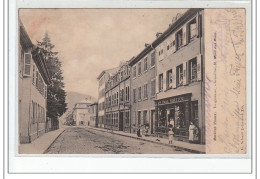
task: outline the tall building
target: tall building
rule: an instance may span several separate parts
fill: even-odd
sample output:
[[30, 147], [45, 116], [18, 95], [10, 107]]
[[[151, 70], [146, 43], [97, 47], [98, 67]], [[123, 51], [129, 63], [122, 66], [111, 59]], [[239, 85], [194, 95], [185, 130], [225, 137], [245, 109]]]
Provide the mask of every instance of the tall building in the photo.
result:
[[112, 76], [117, 72], [118, 68], [117, 66], [116, 68], [114, 68], [102, 71], [98, 77], [97, 79], [98, 81], [98, 121], [97, 119], [98, 126], [96, 127], [104, 128], [105, 114], [105, 84], [109, 79]]
[[99, 103], [95, 102], [93, 103], [89, 106], [90, 108], [90, 126], [93, 127], [98, 127], [98, 104]]
[[155, 102], [157, 123], [157, 132], [164, 134], [168, 133], [168, 128], [172, 125], [174, 129], [175, 137], [179, 140], [188, 141], [190, 123], [193, 122], [199, 129], [199, 142], [203, 144], [205, 143], [205, 118], [204, 83], [204, 61], [203, 57], [204, 51], [203, 18], [203, 9], [189, 9], [182, 15], [178, 15], [174, 20], [170, 27], [155, 40], [152, 45], [155, 49], [157, 63], [156, 74], [156, 92], [157, 94]]
[[131, 132], [136, 132], [137, 128], [142, 126], [148, 128], [149, 134], [153, 134], [155, 131], [155, 105], [154, 101], [156, 97], [156, 85], [155, 87], [156, 81], [156, 66], [155, 51], [150, 45], [146, 45], [146, 47], [143, 51], [130, 61], [129, 65], [131, 66], [131, 91], [132, 95], [131, 100], [131, 128], [132, 128]]
[[19, 20], [19, 27], [18, 62], [18, 82], [19, 100], [18, 117], [19, 123], [19, 139], [20, 143], [30, 143], [38, 137], [45, 133], [46, 125], [47, 91], [47, 86], [50, 81], [49, 74], [41, 50], [33, 45], [20, 19]]
[[125, 62], [120, 64], [119, 69], [115, 75], [111, 77], [110, 78], [106, 83], [105, 86], [105, 121], [105, 128], [107, 128], [122, 131], [129, 132], [131, 131], [130, 124], [130, 68], [128, 64], [128, 62]]

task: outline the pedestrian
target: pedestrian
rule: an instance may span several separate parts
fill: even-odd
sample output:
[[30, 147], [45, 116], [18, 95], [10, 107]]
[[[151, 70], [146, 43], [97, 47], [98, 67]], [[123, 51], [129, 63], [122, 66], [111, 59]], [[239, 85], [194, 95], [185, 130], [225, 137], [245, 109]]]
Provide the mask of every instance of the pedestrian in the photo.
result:
[[193, 121], [190, 122], [189, 131], [189, 142], [192, 143], [197, 143], [198, 141], [199, 131], [198, 127], [196, 127]]
[[138, 126], [137, 131], [137, 136], [140, 137], [141, 137], [141, 133], [140, 126]]
[[172, 128], [169, 128], [168, 136], [169, 138], [169, 144], [172, 144], [173, 140], [173, 137], [174, 133]]

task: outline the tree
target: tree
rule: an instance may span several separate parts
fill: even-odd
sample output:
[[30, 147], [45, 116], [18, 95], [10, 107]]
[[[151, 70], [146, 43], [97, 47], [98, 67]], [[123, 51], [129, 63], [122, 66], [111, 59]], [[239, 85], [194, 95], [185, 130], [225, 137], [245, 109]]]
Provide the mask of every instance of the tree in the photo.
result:
[[43, 54], [46, 64], [50, 77], [51, 81], [49, 85], [48, 84], [47, 97], [47, 117], [49, 117], [54, 120], [66, 112], [67, 108], [67, 103], [65, 102], [66, 98], [66, 93], [64, 89], [63, 74], [61, 69], [62, 65], [58, 57], [58, 52], [54, 52], [53, 49], [55, 46], [52, 44], [47, 32], [46, 32], [44, 37], [41, 42], [37, 41], [37, 46], [42, 49]]

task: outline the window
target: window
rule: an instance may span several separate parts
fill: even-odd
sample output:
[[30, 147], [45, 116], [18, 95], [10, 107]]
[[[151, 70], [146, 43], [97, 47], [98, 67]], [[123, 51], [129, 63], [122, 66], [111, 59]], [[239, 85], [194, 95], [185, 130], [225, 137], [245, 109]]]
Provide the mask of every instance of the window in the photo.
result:
[[147, 71], [147, 56], [144, 60], [144, 71]]
[[133, 102], [136, 102], [136, 89], [133, 89]]
[[138, 90], [138, 100], [141, 100], [141, 87], [139, 87]]
[[33, 73], [32, 84], [35, 84], [35, 65], [33, 63]]
[[39, 73], [40, 72], [36, 71], [36, 86], [38, 89], [39, 86], [39, 82], [38, 84], [39, 78]]
[[138, 125], [142, 124], [141, 123], [141, 111], [138, 111]]
[[183, 43], [183, 33], [182, 28], [179, 32], [178, 30], [176, 37], [177, 35], [176, 41], [177, 39], [177, 49], [180, 49], [182, 47]]
[[148, 84], [145, 84], [144, 87], [144, 99], [148, 98], [148, 95], [147, 90]]
[[190, 74], [189, 79], [190, 79], [190, 83], [197, 81], [197, 59], [195, 58], [189, 61], [189, 69], [190, 73], [188, 74]]
[[125, 96], [125, 100], [128, 101], [129, 101], [129, 86], [125, 88], [125, 92], [126, 92]]
[[151, 66], [152, 68], [155, 64], [155, 52], [152, 52], [151, 55]]
[[177, 77], [176, 75], [177, 79], [177, 86], [182, 86], [183, 84], [183, 65], [182, 64], [178, 66], [177, 67]]
[[171, 87], [172, 83], [172, 70], [168, 70], [170, 71], [167, 71], [166, 81], [167, 89], [170, 89], [172, 86]]
[[155, 96], [155, 92], [156, 88], [155, 84], [155, 80], [151, 81], [151, 96]]
[[160, 74], [159, 77], [159, 92], [163, 91], [163, 74]]
[[162, 48], [159, 52], [159, 56], [163, 54], [163, 50]]
[[138, 65], [138, 75], [141, 75], [141, 62], [139, 62]]
[[30, 76], [31, 72], [30, 74], [31, 70], [31, 63], [32, 55], [29, 53], [25, 53], [24, 56], [24, 76]]
[[189, 42], [193, 41], [195, 38], [197, 34], [197, 27], [196, 18], [194, 18], [188, 25], [188, 36]]
[[133, 77], [136, 77], [136, 66], [134, 66], [133, 69]]
[[116, 104], [118, 104], [118, 91], [116, 94]]

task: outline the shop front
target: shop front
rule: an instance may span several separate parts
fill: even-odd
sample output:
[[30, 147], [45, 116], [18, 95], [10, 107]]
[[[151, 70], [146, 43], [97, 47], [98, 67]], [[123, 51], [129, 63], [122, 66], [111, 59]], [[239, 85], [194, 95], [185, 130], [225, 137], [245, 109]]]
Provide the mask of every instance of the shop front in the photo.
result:
[[191, 101], [191, 99], [192, 93], [187, 93], [189, 94], [185, 94], [155, 101], [156, 105], [156, 113], [157, 111], [156, 120], [156, 126], [155, 130], [157, 134], [166, 135], [169, 130], [169, 129], [173, 129], [175, 136], [177, 140], [188, 141], [190, 123], [193, 122], [198, 126], [199, 121], [198, 112], [198, 101]]

